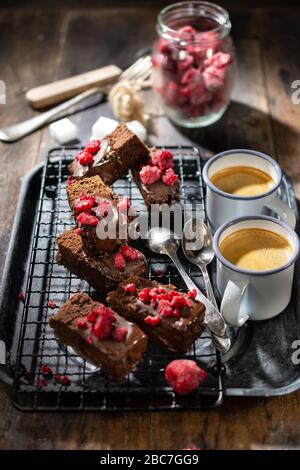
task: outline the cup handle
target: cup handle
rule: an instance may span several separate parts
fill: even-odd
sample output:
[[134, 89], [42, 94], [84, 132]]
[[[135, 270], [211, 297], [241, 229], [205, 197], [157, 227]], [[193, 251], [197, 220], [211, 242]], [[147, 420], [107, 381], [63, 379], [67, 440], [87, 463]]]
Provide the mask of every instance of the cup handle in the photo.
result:
[[241, 315], [240, 308], [241, 302], [248, 286], [248, 282], [239, 285], [234, 282], [229, 280], [226, 286], [223, 296], [221, 306], [221, 312], [226, 322], [231, 326], [240, 327], [247, 321], [251, 314], [245, 314]]
[[286, 204], [276, 195], [274, 195], [274, 196], [271, 200], [267, 202], [265, 206], [271, 210], [277, 213], [280, 218], [285, 222], [293, 229], [295, 229], [296, 223], [296, 218], [294, 213], [292, 209]]

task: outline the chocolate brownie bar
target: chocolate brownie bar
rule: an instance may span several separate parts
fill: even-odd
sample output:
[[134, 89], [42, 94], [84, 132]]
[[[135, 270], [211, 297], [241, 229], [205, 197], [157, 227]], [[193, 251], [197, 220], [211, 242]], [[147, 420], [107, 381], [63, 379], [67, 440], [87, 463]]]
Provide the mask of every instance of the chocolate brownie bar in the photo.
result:
[[[129, 168], [139, 165], [142, 162], [149, 156], [149, 150], [132, 131], [128, 129], [124, 123], [121, 123], [115, 130], [99, 143], [101, 149], [92, 154], [88, 152], [84, 154], [80, 152], [76, 155], [75, 159], [69, 166], [70, 174], [77, 178], [99, 175], [106, 184], [111, 184], [124, 175]], [[90, 148], [89, 144], [86, 149]]]
[[204, 316], [205, 308], [203, 304], [195, 299], [195, 292], [192, 291], [186, 294], [178, 292], [173, 285], [164, 285], [154, 281], [140, 279], [134, 276], [119, 283], [118, 288], [108, 294], [107, 299], [109, 306], [122, 315], [129, 321], [136, 323], [152, 340], [160, 343], [172, 352], [183, 353], [187, 351], [195, 340], [200, 336], [205, 327], [204, 322]]
[[170, 205], [179, 201], [180, 199], [180, 188], [179, 179], [174, 172], [174, 168], [173, 155], [169, 152], [165, 150], [158, 150], [152, 149], [150, 157], [145, 164], [138, 168], [132, 169], [132, 172], [134, 180], [139, 189], [147, 207], [149, 207], [153, 204], [166, 204]]
[[99, 176], [95, 176], [78, 180], [67, 186], [67, 193], [70, 206], [73, 212], [79, 227], [81, 227], [81, 234], [84, 244], [84, 249], [92, 256], [100, 252], [113, 252], [118, 246], [126, 241], [128, 237], [127, 231], [128, 211], [130, 206], [128, 196], [121, 200], [117, 194], [113, 193], [111, 189], [105, 185]]
[[69, 203], [71, 210], [74, 211], [74, 202], [78, 199], [83, 195], [87, 197], [91, 197], [102, 196], [107, 198], [111, 198], [113, 197], [117, 199], [119, 197], [113, 193], [112, 189], [104, 183], [100, 177], [96, 175], [92, 177], [79, 180], [76, 180], [70, 184], [67, 185], [66, 190]]
[[49, 319], [49, 325], [54, 331], [55, 336], [65, 345], [71, 346], [78, 355], [102, 368], [105, 373], [118, 381], [124, 379], [127, 374], [139, 363], [147, 346], [147, 337], [137, 326], [127, 321], [116, 313], [104, 305], [95, 301], [85, 293], [81, 292], [72, 296], [66, 303], [62, 305], [58, 312]]
[[77, 229], [72, 229], [60, 235], [57, 239], [58, 251], [56, 260], [58, 264], [64, 265], [71, 273], [88, 282], [91, 287], [100, 292], [107, 292], [112, 289], [125, 278], [132, 274], [139, 276], [145, 276], [147, 269], [147, 263], [143, 254], [136, 250], [123, 244], [116, 253], [103, 253], [96, 256], [91, 256], [85, 251], [81, 236], [77, 233]]

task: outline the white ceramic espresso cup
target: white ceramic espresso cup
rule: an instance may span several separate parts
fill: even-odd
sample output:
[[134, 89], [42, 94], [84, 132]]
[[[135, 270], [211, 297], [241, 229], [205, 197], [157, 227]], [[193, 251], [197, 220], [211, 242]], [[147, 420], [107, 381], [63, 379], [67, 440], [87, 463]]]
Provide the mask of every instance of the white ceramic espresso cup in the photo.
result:
[[[295, 229], [295, 216], [292, 210], [278, 197], [276, 193], [282, 179], [282, 171], [278, 164], [270, 157], [257, 151], [242, 149], [223, 151], [216, 155], [206, 162], [203, 171], [203, 177], [207, 187], [206, 198], [206, 211], [209, 224], [213, 232], [214, 232], [223, 224], [237, 217], [262, 214], [265, 207], [273, 211], [285, 222], [291, 227]], [[264, 193], [254, 196], [240, 196], [227, 193], [217, 188], [211, 181], [212, 175], [221, 170], [232, 166], [245, 166], [257, 168], [265, 172], [271, 176], [275, 184], [271, 189]]]
[[[285, 223], [271, 217], [263, 216], [252, 216], [234, 219], [219, 228], [214, 236], [213, 245], [217, 260], [217, 288], [222, 297], [221, 312], [226, 322], [233, 326], [241, 326], [248, 320], [263, 320], [271, 318], [282, 312], [289, 303], [291, 295], [295, 262], [299, 254], [299, 239], [296, 233]], [[275, 269], [260, 271], [253, 271], [242, 269], [232, 264], [224, 258], [220, 251], [219, 246], [223, 239], [238, 230], [250, 228], [261, 228], [277, 233], [286, 239], [292, 247], [292, 254], [287, 263]]]

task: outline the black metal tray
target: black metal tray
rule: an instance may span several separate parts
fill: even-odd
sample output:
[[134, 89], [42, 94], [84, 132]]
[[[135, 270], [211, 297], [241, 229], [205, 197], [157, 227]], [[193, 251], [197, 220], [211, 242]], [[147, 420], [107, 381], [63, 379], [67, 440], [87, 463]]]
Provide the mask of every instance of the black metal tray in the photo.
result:
[[[0, 313], [0, 340], [5, 342], [8, 353], [7, 364], [0, 366], [0, 378], [12, 385], [13, 401], [18, 408], [25, 410], [73, 410], [192, 409], [214, 407], [221, 403], [224, 395], [267, 396], [290, 393], [300, 387], [300, 369], [292, 363], [293, 343], [299, 336], [300, 305], [299, 300], [299, 264], [297, 262], [292, 300], [287, 310], [274, 319], [258, 323], [249, 322], [239, 335], [237, 352], [223, 367], [207, 332], [198, 340], [187, 356], [196, 359], [209, 373], [206, 381], [197, 393], [182, 398], [176, 397], [163, 381], [163, 367], [174, 357], [151, 343], [145, 358], [132, 375], [122, 384], [114, 384], [90, 365], [62, 347], [55, 340], [47, 322], [48, 317], [54, 312], [47, 305], [50, 299], [59, 305], [79, 288], [89, 291], [87, 284], [80, 281], [54, 262], [55, 252], [55, 239], [58, 234], [73, 224], [66, 200], [65, 187], [67, 176], [67, 165], [78, 149], [73, 148], [55, 148], [49, 152], [45, 165], [39, 165], [28, 174], [23, 182], [1, 286]], [[173, 147], [177, 171], [181, 177], [183, 202], [203, 203], [205, 189], [202, 184], [201, 163], [197, 149], [190, 147]], [[164, 258], [153, 257], [147, 250], [143, 242], [138, 242], [138, 247], [144, 251], [150, 262], [150, 277], [156, 277], [162, 266], [167, 270], [159, 280], [163, 282], [173, 282], [180, 288], [184, 287], [175, 267]], [[71, 379], [71, 384], [68, 388], [51, 383], [41, 390], [36, 387], [41, 364], [49, 364], [56, 373], [67, 373]], [[142, 206], [142, 200], [136, 187], [127, 177], [114, 184], [114, 189], [122, 195], [129, 195], [134, 205]], [[295, 197], [291, 183], [285, 175], [280, 191], [281, 196], [297, 213]], [[184, 265], [199, 286], [203, 288], [200, 272], [188, 263]], [[19, 291], [25, 292], [25, 305], [18, 300]]]

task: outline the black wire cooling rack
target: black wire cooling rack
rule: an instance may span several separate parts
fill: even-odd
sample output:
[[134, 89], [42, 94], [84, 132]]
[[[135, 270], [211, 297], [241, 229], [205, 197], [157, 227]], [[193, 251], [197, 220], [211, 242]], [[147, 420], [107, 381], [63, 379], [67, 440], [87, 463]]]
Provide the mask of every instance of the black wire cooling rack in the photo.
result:
[[[33, 237], [29, 255], [29, 269], [27, 275], [24, 308], [23, 308], [13, 386], [13, 402], [21, 410], [78, 410], [105, 411], [202, 409], [217, 407], [223, 401], [223, 368], [219, 354], [213, 347], [209, 333], [204, 333], [194, 344], [190, 351], [184, 355], [176, 355], [168, 353], [150, 341], [148, 350], [140, 364], [136, 368], [122, 383], [116, 383], [105, 377], [100, 370], [77, 356], [72, 350], [67, 349], [56, 340], [48, 324], [48, 319], [55, 312], [50, 303], [60, 306], [74, 293], [80, 290], [92, 292], [86, 282], [81, 281], [55, 262], [56, 246], [56, 236], [74, 225], [68, 204], [65, 190], [68, 174], [67, 167], [77, 151], [77, 146], [68, 148], [56, 148], [50, 151], [47, 157], [42, 177], [38, 208], [34, 225]], [[181, 204], [191, 204], [193, 212], [199, 203], [204, 211], [204, 191], [201, 174], [201, 162], [198, 150], [192, 147], [167, 147], [174, 154], [175, 170], [181, 180]], [[177, 397], [164, 381], [164, 369], [168, 362], [179, 357], [194, 359], [208, 372], [208, 376], [196, 392], [185, 397]], [[149, 279], [157, 279], [163, 283], [171, 282], [181, 289], [185, 286], [174, 265], [164, 257], [155, 256], [147, 250], [145, 242], [139, 241], [136, 246], [145, 253], [149, 263]], [[114, 184], [113, 189], [122, 196], [129, 196], [132, 206], [146, 210], [141, 195], [129, 175]], [[38, 386], [42, 378], [41, 369], [42, 365], [48, 365], [55, 374], [67, 375], [70, 380], [70, 385], [59, 384], [49, 378], [42, 388]], [[199, 271], [182, 258], [186, 270], [203, 291], [202, 279]]]

